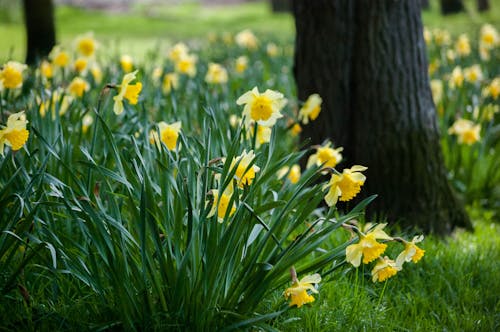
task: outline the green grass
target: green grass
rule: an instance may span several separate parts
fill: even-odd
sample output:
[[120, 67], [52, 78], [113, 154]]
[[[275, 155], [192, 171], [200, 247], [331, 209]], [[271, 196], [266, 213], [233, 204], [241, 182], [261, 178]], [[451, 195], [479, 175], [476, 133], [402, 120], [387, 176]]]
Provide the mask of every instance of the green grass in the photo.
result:
[[424, 258], [417, 264], [406, 265], [404, 270], [387, 282], [387, 287], [383, 293], [384, 284], [373, 284], [367, 270], [365, 277], [356, 283], [356, 270], [347, 271], [344, 275], [335, 275], [332, 281], [321, 286], [317, 301], [308, 307], [290, 310], [276, 325], [280, 330], [299, 331], [490, 331], [497, 331], [500, 327], [500, 277], [500, 225], [494, 222], [484, 215], [475, 215], [475, 233], [458, 232], [446, 240], [430, 237], [425, 239], [422, 246], [426, 251]]

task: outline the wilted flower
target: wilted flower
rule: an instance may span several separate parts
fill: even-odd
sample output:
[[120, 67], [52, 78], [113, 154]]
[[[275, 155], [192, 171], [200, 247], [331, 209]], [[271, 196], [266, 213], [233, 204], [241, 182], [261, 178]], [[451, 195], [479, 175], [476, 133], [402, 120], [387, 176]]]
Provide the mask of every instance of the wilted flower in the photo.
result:
[[300, 122], [301, 120], [303, 124], [308, 124], [310, 119], [312, 121], [317, 118], [321, 110], [322, 98], [317, 94], [311, 94], [308, 98], [300, 110], [298, 117]]
[[159, 145], [160, 142], [164, 143], [169, 150], [175, 150], [180, 130], [181, 130], [181, 122], [176, 122], [171, 124], [167, 124], [167, 123], [163, 121], [157, 124], [159, 133], [155, 130], [151, 130], [149, 136], [149, 140], [151, 144], [155, 144]]
[[142, 89], [142, 83], [138, 82], [135, 84], [129, 84], [136, 79], [136, 75], [138, 71], [136, 71], [126, 74], [123, 78], [121, 84], [119, 88], [119, 92], [117, 96], [113, 97], [114, 103], [113, 109], [116, 115], [123, 113], [123, 99], [127, 99], [129, 103], [133, 105], [137, 104], [139, 95]]
[[371, 273], [373, 282], [382, 282], [395, 275], [402, 269], [401, 266], [399, 266], [392, 260], [387, 257], [379, 258], [377, 263], [373, 269]]
[[168, 73], [164, 76], [162, 85], [162, 89], [165, 94], [166, 94], [170, 93], [172, 89], [177, 89], [179, 82], [179, 78], [177, 74], [172, 72], [173, 73]]
[[463, 119], [460, 118], [454, 122], [452, 126], [448, 130], [448, 134], [454, 134], [458, 136], [458, 143], [464, 143], [468, 145], [472, 145], [480, 140], [480, 135], [481, 125], [473, 122], [469, 120]]
[[220, 84], [227, 83], [228, 79], [228, 75], [226, 69], [219, 64], [215, 63], [209, 63], [207, 73], [205, 77], [205, 81], [210, 84]]
[[370, 231], [365, 235], [364, 233], [360, 232], [359, 237], [360, 238], [358, 243], [349, 245], [346, 249], [346, 261], [350, 263], [355, 267], [358, 267], [361, 263], [361, 259], [363, 256], [363, 263], [368, 264], [382, 255], [387, 248], [386, 244], [377, 242], [376, 239], [387, 240], [392, 240], [392, 238], [386, 233], [382, 230], [387, 224], [378, 224], [374, 229]]
[[257, 37], [249, 30], [247, 29], [240, 32], [235, 36], [235, 40], [239, 47], [245, 48], [253, 50], [257, 49], [258, 45], [258, 41]]
[[133, 62], [133, 58], [129, 55], [122, 55], [120, 58], [120, 63], [122, 70], [126, 73], [128, 73], [132, 71], [134, 65]]
[[3, 155], [5, 145], [10, 146], [13, 151], [16, 151], [22, 148], [27, 141], [29, 136], [29, 131], [25, 128], [28, 122], [24, 113], [24, 111], [15, 113], [8, 117], [6, 127], [0, 128], [0, 154]]
[[320, 146], [316, 147], [316, 153], [311, 155], [308, 160], [307, 164], [307, 168], [313, 167], [313, 165], [333, 168], [342, 160], [342, 156], [340, 152], [344, 149], [341, 147], [335, 149], [331, 147], [331, 142], [327, 142], [324, 146]]
[[253, 150], [252, 150], [247, 153], [245, 149], [241, 155], [233, 158], [230, 165], [230, 172], [236, 167], [235, 171], [234, 176], [238, 182], [238, 187], [242, 188], [246, 185], [249, 186], [253, 182], [256, 173], [260, 171], [260, 168], [254, 164], [251, 167], [250, 165], [253, 161], [255, 157]]
[[241, 56], [237, 58], [235, 64], [235, 68], [236, 72], [241, 73], [242, 73], [247, 69], [248, 65], [248, 61], [249, 61], [247, 56]]
[[176, 62], [175, 66], [175, 70], [180, 73], [182, 74], [186, 74], [191, 77], [194, 77], [196, 74], [196, 69], [197, 57], [198, 56], [194, 55], [185, 54]]
[[0, 71], [0, 84], [5, 88], [9, 89], [13, 89], [20, 88], [23, 83], [23, 72], [27, 67], [26, 65], [15, 61], [8, 61], [3, 67]]
[[317, 284], [321, 282], [321, 277], [318, 273], [306, 276], [299, 281], [295, 278], [293, 282], [292, 286], [286, 289], [283, 294], [286, 299], [290, 299], [289, 307], [296, 305], [298, 309], [303, 305], [309, 303], [314, 302], [314, 297], [308, 294], [308, 290], [312, 292], [317, 294], [318, 292], [313, 284]]
[[367, 170], [367, 167], [356, 165], [348, 169], [344, 169], [341, 174], [332, 174], [330, 181], [323, 187], [324, 190], [328, 188], [328, 192], [324, 199], [329, 206], [334, 206], [339, 198], [342, 201], [348, 201], [354, 198], [360, 191], [362, 186], [367, 178], [360, 172]]
[[84, 93], [84, 92], [89, 91], [90, 87], [87, 81], [80, 77], [75, 77], [71, 82], [68, 87], [68, 90], [70, 94], [76, 97], [82, 97]]
[[423, 234], [419, 236], [415, 236], [411, 242], [405, 241], [404, 242], [405, 249], [400, 253], [396, 259], [396, 265], [402, 267], [405, 262], [413, 261], [413, 263], [417, 263], [424, 255], [425, 251], [418, 247], [416, 244], [424, 240]]
[[244, 115], [248, 124], [252, 120], [261, 125], [270, 127], [274, 125], [277, 119], [283, 116], [280, 111], [285, 105], [287, 101], [281, 93], [268, 89], [263, 93], [259, 93], [258, 88], [254, 87], [253, 89], [240, 96], [236, 102], [239, 106], [244, 104], [243, 116]]

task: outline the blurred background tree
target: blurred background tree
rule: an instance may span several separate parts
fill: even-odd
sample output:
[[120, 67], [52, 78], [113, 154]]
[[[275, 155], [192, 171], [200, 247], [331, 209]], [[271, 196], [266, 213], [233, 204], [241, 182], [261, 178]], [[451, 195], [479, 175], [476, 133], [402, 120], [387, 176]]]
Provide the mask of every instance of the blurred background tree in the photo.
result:
[[427, 70], [428, 66], [420, 12], [421, 8], [420, 0], [392, 1], [352, 0], [320, 0], [309, 2], [294, 0], [293, 7], [296, 23], [296, 39], [294, 71], [300, 100], [305, 100], [310, 94], [319, 93], [323, 99], [323, 110], [316, 121], [303, 128], [302, 140], [312, 138], [312, 143], [318, 144], [327, 139], [332, 139], [336, 146], [343, 146], [348, 165], [360, 164], [368, 167], [365, 194], [376, 193], [380, 196], [369, 206], [368, 213], [387, 217], [390, 222], [400, 221], [403, 226], [417, 226], [425, 231], [443, 234], [449, 233], [457, 226], [472, 227], [462, 203], [458, 201], [449, 184], [442, 154], [434, 104], [432, 98]]
[[34, 64], [41, 58], [46, 57], [55, 45], [55, 34], [54, 11], [52, 0], [23, 0], [23, 4], [27, 38], [27, 45], [26, 64]]

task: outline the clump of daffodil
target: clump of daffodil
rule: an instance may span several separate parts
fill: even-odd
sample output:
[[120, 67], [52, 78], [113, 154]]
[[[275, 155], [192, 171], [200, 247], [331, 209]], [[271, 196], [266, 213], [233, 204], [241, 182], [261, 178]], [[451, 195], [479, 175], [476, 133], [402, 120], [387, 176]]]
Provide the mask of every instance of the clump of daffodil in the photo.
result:
[[64, 94], [60, 89], [58, 89], [52, 92], [49, 92], [49, 97], [44, 101], [39, 100], [39, 113], [43, 118], [49, 110], [51, 112], [51, 116], [53, 120], [56, 118], [56, 110], [60, 116], [64, 115], [67, 111], [74, 98], [69, 95]]
[[441, 80], [437, 79], [433, 79], [430, 83], [432, 94], [433, 99], [435, 104], [439, 104], [442, 99], [443, 93], [443, 83]]
[[128, 73], [132, 71], [134, 66], [134, 62], [132, 57], [129, 55], [125, 55], [127, 54], [120, 56], [120, 65], [123, 71], [123, 72]]
[[85, 92], [89, 91], [90, 87], [89, 83], [84, 79], [80, 77], [75, 77], [70, 83], [68, 87], [68, 91], [72, 96], [77, 97], [82, 97]]
[[93, 123], [94, 121], [93, 117], [89, 114], [86, 114], [82, 119], [82, 130], [83, 134], [87, 133], [88, 131], [88, 130]]
[[474, 65], [464, 69], [464, 76], [466, 81], [474, 84], [482, 80], [483, 78], [482, 70], [478, 64]]
[[120, 86], [119, 87], [119, 92], [117, 96], [113, 97], [114, 105], [113, 109], [116, 115], [120, 115], [123, 111], [123, 100], [126, 99], [131, 105], [135, 105], [138, 101], [138, 97], [142, 89], [142, 83], [138, 82], [135, 84], [129, 84], [136, 79], [136, 75], [138, 71], [137, 70], [133, 72], [126, 74], [123, 78]]
[[46, 60], [42, 60], [40, 64], [40, 73], [43, 78], [47, 79], [51, 79], [53, 76], [53, 68], [51, 63]]
[[10, 146], [12, 151], [16, 151], [22, 148], [27, 141], [29, 136], [29, 131], [25, 128], [28, 122], [25, 115], [24, 111], [12, 114], [8, 117], [6, 126], [0, 126], [0, 154], [3, 155], [5, 145]]
[[470, 120], [460, 118], [455, 121], [452, 126], [448, 129], [448, 133], [451, 134], [457, 135], [459, 144], [463, 144], [472, 145], [480, 140], [480, 136], [481, 126], [480, 124], [476, 124]]
[[235, 213], [236, 209], [234, 202], [235, 201], [231, 202], [234, 193], [233, 186], [230, 184], [220, 195], [219, 190], [213, 189], [211, 191], [213, 198], [213, 204], [209, 213], [207, 216], [209, 218], [215, 215], [217, 211], [217, 218], [218, 222], [222, 223], [227, 213], [229, 218], [231, 216]]
[[188, 47], [183, 43], [177, 43], [169, 50], [168, 55], [169, 59], [173, 61], [173, 62], [177, 62], [183, 58], [184, 56], [188, 55], [189, 51]]
[[304, 124], [308, 124], [310, 120], [313, 121], [317, 118], [321, 110], [322, 98], [317, 94], [311, 94], [308, 98], [299, 111], [298, 119]]
[[316, 153], [312, 154], [308, 159], [307, 166], [305, 167], [309, 168], [313, 166], [334, 168], [342, 160], [342, 156], [340, 152], [344, 149], [341, 147], [334, 149], [332, 146], [331, 142], [327, 142], [324, 146], [316, 146]]
[[14, 61], [9, 61], [5, 64], [4, 64], [0, 71], [0, 86], [9, 89], [16, 89], [22, 87], [23, 81], [23, 71], [27, 69], [27, 65]]
[[228, 80], [228, 76], [227, 71], [224, 67], [219, 64], [215, 63], [209, 63], [208, 68], [208, 70], [205, 77], [205, 81], [210, 84], [222, 84], [227, 83]]
[[[271, 135], [273, 130], [269, 127], [257, 125], [257, 129], [255, 141], [255, 147], [258, 148], [263, 144], [271, 142], [270, 141]], [[255, 123], [251, 123], [247, 130], [247, 137], [252, 140], [253, 140], [255, 132]]]
[[162, 121], [157, 124], [159, 133], [155, 130], [151, 130], [149, 135], [149, 139], [151, 144], [157, 144], [158, 146], [162, 143], [171, 151], [175, 150], [177, 142], [181, 128], [181, 122], [177, 122], [170, 124], [165, 123], [167, 122]]
[[187, 75], [193, 78], [196, 74], [196, 64], [198, 59], [196, 55], [188, 54], [184, 54], [175, 64], [175, 70], [179, 73]]
[[266, 47], [266, 52], [269, 57], [275, 57], [279, 54], [279, 50], [278, 46], [274, 43], [268, 43]]
[[88, 58], [94, 56], [96, 50], [98, 46], [98, 45], [94, 37], [92, 32], [89, 32], [84, 35], [78, 36], [75, 41], [76, 49], [77, 51], [80, 55]]
[[315, 301], [314, 297], [307, 292], [309, 291], [316, 294], [319, 292], [316, 289], [315, 284], [319, 284], [321, 281], [321, 276], [317, 273], [312, 275], [308, 275], [304, 277], [299, 281], [296, 275], [295, 269], [293, 268], [291, 269], [292, 281], [292, 286], [286, 289], [283, 294], [286, 299], [290, 300], [289, 305], [291, 307], [296, 305], [298, 309], [305, 304], [310, 303]]
[[256, 175], [256, 173], [260, 171], [260, 168], [254, 164], [250, 166], [255, 158], [256, 157], [252, 149], [247, 153], [245, 149], [242, 154], [233, 158], [230, 165], [230, 173], [236, 168], [234, 176], [237, 181], [237, 185], [241, 188], [251, 185]]
[[469, 39], [467, 35], [465, 34], [461, 34], [458, 38], [455, 44], [455, 50], [458, 55], [462, 57], [467, 56], [470, 54], [471, 50]]
[[348, 201], [352, 199], [360, 192], [361, 188], [367, 178], [361, 172], [366, 170], [367, 167], [356, 165], [348, 169], [344, 169], [342, 173], [340, 174], [333, 173], [329, 182], [325, 185], [323, 189], [328, 189], [328, 192], [324, 199], [329, 206], [334, 206], [338, 200], [343, 201]]
[[86, 58], [79, 58], [74, 61], [73, 66], [74, 70], [79, 74], [85, 74], [87, 68], [87, 64], [88, 62]]
[[417, 246], [416, 243], [422, 242], [424, 238], [423, 235], [413, 237], [411, 242], [400, 239], [403, 243], [405, 247], [403, 251], [400, 253], [396, 259], [396, 266], [402, 267], [405, 262], [410, 262], [417, 263], [424, 255], [425, 251]]
[[57, 67], [64, 68], [68, 66], [70, 62], [70, 58], [69, 54], [58, 45], [56, 45], [51, 51], [49, 55], [49, 59], [51, 59], [53, 65]]
[[499, 97], [500, 93], [500, 77], [499, 77], [492, 80], [489, 85], [485, 87], [482, 91], [482, 95], [485, 97], [490, 97], [494, 99], [495, 100]]
[[361, 263], [361, 258], [363, 258], [363, 263], [367, 264], [373, 261], [382, 255], [388, 246], [384, 243], [377, 242], [377, 239], [384, 240], [392, 240], [392, 238], [382, 230], [387, 224], [379, 224], [365, 234], [359, 230], [359, 243], [349, 245], [346, 249], [346, 261], [355, 267], [359, 267]]
[[434, 35], [434, 39], [437, 46], [446, 46], [450, 44], [451, 42], [451, 38], [449, 32], [445, 30], [435, 29], [433, 33]]
[[449, 87], [452, 89], [458, 88], [462, 87], [464, 79], [464, 75], [462, 70], [461, 67], [457, 66], [453, 69], [453, 70], [450, 76], [449, 81]]
[[290, 167], [286, 166], [285, 166], [279, 169], [277, 173], [277, 178], [281, 179], [286, 176], [289, 181], [293, 184], [297, 183], [300, 179], [301, 175], [301, 169], [299, 165], [295, 164]]
[[258, 45], [258, 40], [251, 30], [247, 29], [246, 29], [236, 34], [235, 39], [236, 43], [239, 47], [248, 49], [253, 50], [257, 49]]
[[378, 261], [371, 272], [373, 282], [382, 282], [393, 276], [397, 274], [398, 271], [402, 270], [402, 267], [397, 265], [394, 261], [390, 259], [387, 256], [383, 258], [379, 256]]
[[247, 69], [249, 60], [247, 56], [241, 56], [237, 58], [235, 62], [235, 69], [237, 73], [242, 73]]
[[270, 127], [276, 123], [276, 120], [284, 116], [280, 112], [287, 102], [282, 93], [268, 89], [264, 93], [260, 93], [255, 86], [252, 90], [245, 93], [237, 99], [236, 103], [239, 105], [245, 105], [242, 113], [248, 124], [252, 121], [256, 122], [260, 125]]
[[170, 93], [172, 89], [177, 89], [179, 84], [179, 77], [177, 73], [174, 72], [165, 74], [163, 79], [162, 86], [162, 91], [166, 94]]

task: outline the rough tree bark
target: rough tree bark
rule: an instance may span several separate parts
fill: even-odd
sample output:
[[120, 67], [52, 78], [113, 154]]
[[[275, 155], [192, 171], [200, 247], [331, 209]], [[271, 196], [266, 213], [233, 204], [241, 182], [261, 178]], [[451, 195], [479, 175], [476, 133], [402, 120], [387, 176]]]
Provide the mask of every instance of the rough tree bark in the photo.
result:
[[398, 221], [407, 226], [417, 226], [425, 231], [446, 234], [456, 226], [470, 227], [470, 222], [461, 203], [457, 200], [448, 183], [439, 141], [439, 135], [427, 72], [427, 61], [420, 17], [420, 0], [397, 1], [393, 0], [334, 0], [318, 0], [308, 3], [298, 0], [294, 2], [297, 34], [294, 71], [300, 100], [305, 100], [310, 93], [318, 93], [323, 97], [324, 106], [319, 118], [304, 129], [302, 139], [312, 138], [312, 143], [320, 143], [326, 138], [331, 138], [336, 144], [343, 146], [348, 165], [359, 164], [368, 166], [367, 179], [363, 193], [368, 194], [375, 193], [379, 195], [367, 212], [371, 215], [376, 214], [387, 216], [389, 221]]
[[441, 10], [442, 15], [446, 15], [460, 12], [464, 10], [464, 8], [462, 0], [440, 0]]
[[23, 0], [25, 21], [27, 36], [27, 50], [26, 63], [33, 64], [39, 59], [48, 55], [55, 44], [54, 8], [53, 5], [52, 0]]
[[488, 11], [490, 9], [490, 5], [489, 0], [477, 0], [477, 8], [479, 12]]

